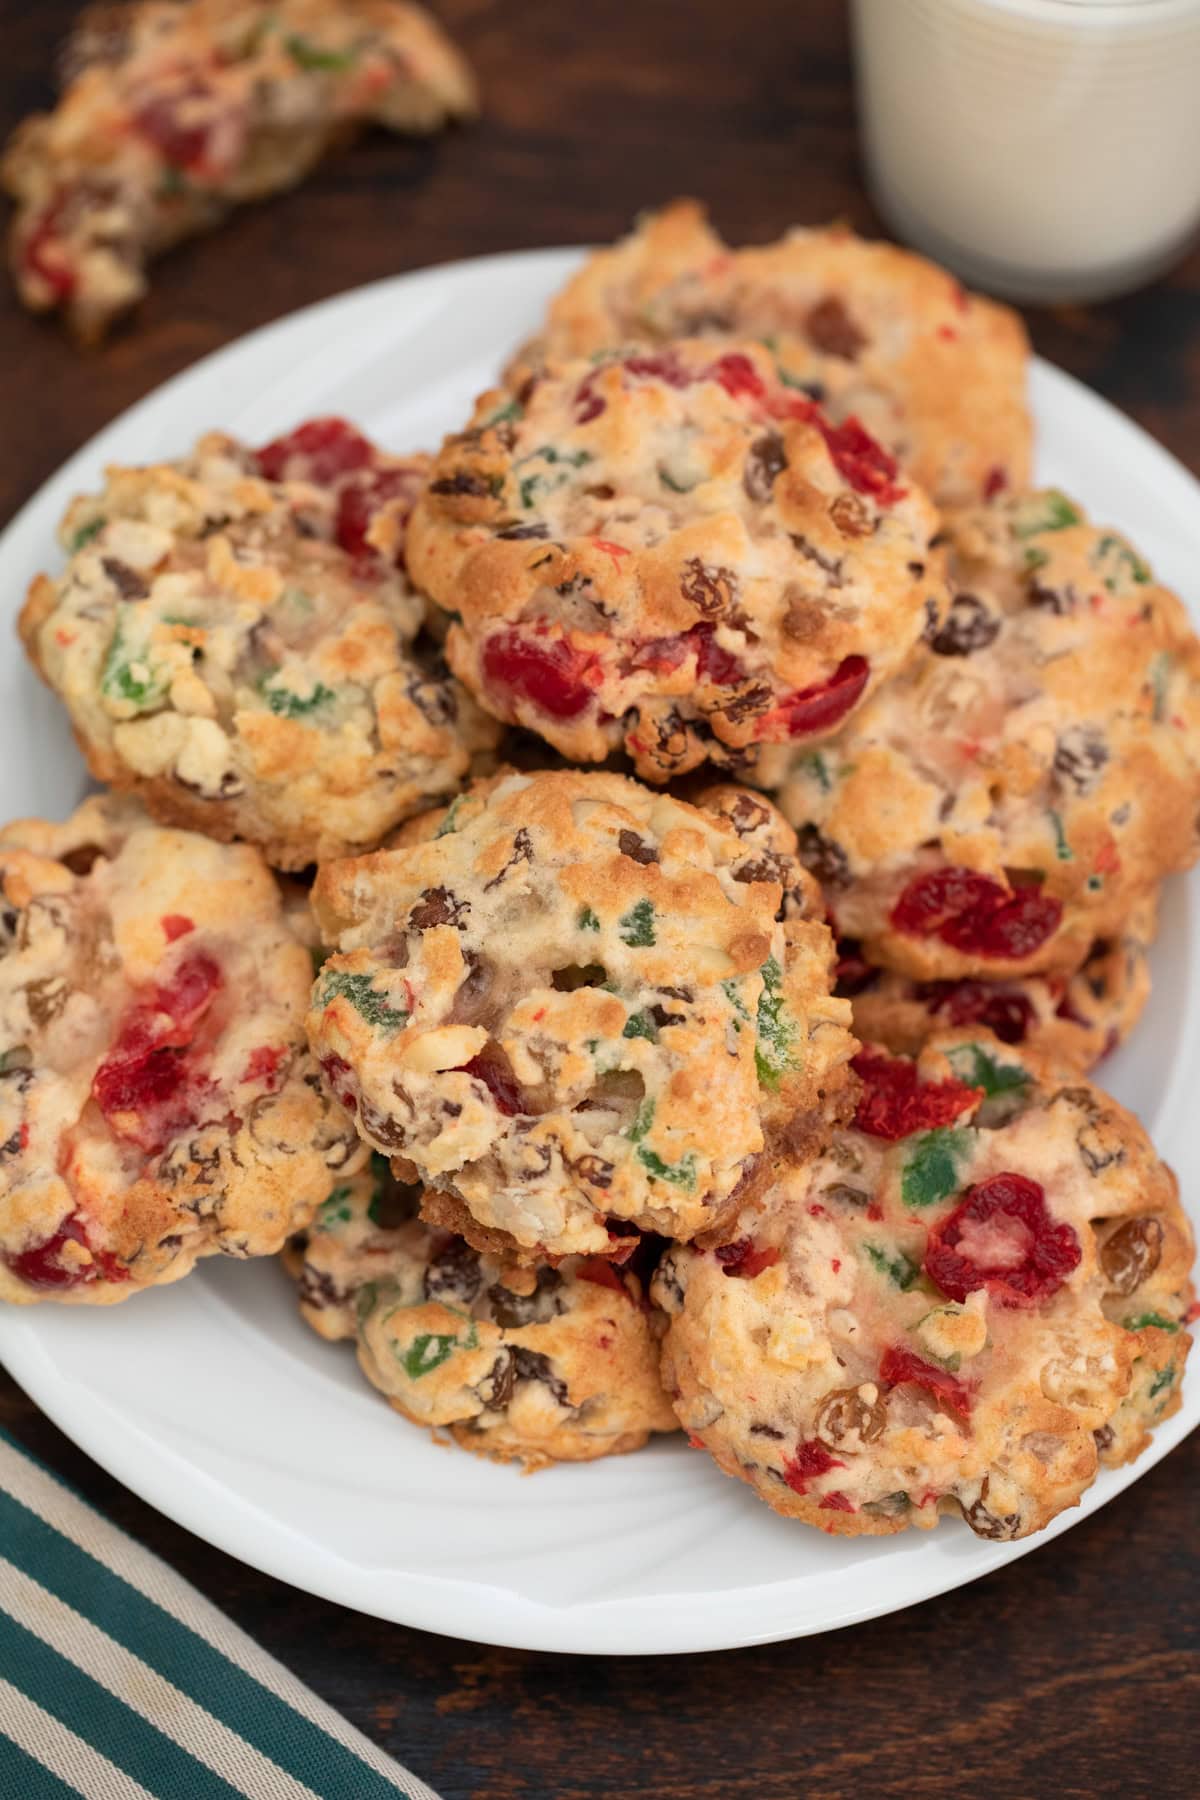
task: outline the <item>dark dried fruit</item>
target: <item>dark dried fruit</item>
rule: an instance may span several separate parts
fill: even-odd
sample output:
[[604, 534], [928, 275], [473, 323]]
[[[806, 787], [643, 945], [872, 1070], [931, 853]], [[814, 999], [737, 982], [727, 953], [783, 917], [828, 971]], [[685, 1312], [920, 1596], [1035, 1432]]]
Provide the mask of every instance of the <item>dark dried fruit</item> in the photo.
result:
[[1070, 785], [1079, 794], [1087, 794], [1097, 783], [1101, 773], [1109, 759], [1108, 747], [1100, 733], [1087, 725], [1070, 728], [1059, 737], [1053, 761], [1053, 769], [1060, 782]]
[[654, 864], [659, 861], [658, 851], [652, 846], [648, 844], [635, 832], [629, 829], [622, 829], [618, 836], [618, 847], [621, 854], [642, 865]]
[[708, 566], [698, 557], [694, 557], [684, 564], [680, 580], [680, 591], [683, 599], [706, 618], [714, 618], [726, 613], [735, 602], [738, 590], [735, 574], [729, 568]]
[[847, 887], [852, 879], [848, 855], [837, 842], [823, 834], [815, 824], [807, 823], [799, 828], [797, 835], [797, 854], [800, 861], [822, 887], [835, 890]]
[[841, 298], [835, 295], [829, 295], [813, 306], [806, 315], [804, 327], [807, 336], [816, 349], [849, 361], [855, 360], [869, 340], [851, 316]]
[[782, 438], [777, 433], [769, 432], [754, 442], [749, 449], [743, 471], [743, 486], [749, 498], [757, 503], [765, 503], [770, 499], [774, 483], [778, 476], [788, 465]]
[[437, 887], [423, 892], [409, 914], [408, 924], [411, 930], [422, 931], [443, 925], [460, 928], [469, 909], [469, 902], [459, 899], [445, 887]]
[[814, 1422], [815, 1436], [836, 1449], [849, 1440], [855, 1440], [859, 1443], [872, 1443], [880, 1437], [886, 1425], [887, 1415], [887, 1399], [875, 1388], [875, 1399], [869, 1400], [860, 1386], [831, 1391], [821, 1401]]
[[430, 1261], [424, 1276], [424, 1291], [426, 1299], [467, 1306], [474, 1300], [482, 1285], [482, 1274], [478, 1253], [463, 1240], [451, 1238]]
[[1000, 621], [980, 599], [968, 593], [956, 595], [945, 618], [930, 640], [931, 649], [940, 656], [966, 656], [991, 644], [1000, 632]]
[[1121, 1295], [1130, 1295], [1155, 1271], [1161, 1259], [1164, 1231], [1161, 1221], [1152, 1215], [1127, 1220], [1105, 1240], [1100, 1250], [1100, 1263], [1112, 1290]]

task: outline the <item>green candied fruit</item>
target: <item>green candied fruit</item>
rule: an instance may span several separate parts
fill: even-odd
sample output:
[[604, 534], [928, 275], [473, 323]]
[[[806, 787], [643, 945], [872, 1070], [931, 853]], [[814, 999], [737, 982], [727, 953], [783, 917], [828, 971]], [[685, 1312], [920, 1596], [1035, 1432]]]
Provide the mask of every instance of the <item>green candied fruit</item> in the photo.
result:
[[689, 1190], [695, 1188], [697, 1176], [695, 1153], [689, 1152], [675, 1164], [668, 1164], [655, 1152], [647, 1147], [643, 1141], [652, 1127], [655, 1115], [655, 1101], [646, 1098], [642, 1103], [627, 1136], [636, 1147], [638, 1159], [652, 1177]]
[[99, 534], [107, 522], [103, 515], [97, 515], [79, 528], [72, 537], [68, 547], [71, 554], [76, 553]]
[[1017, 537], [1023, 539], [1047, 532], [1057, 531], [1082, 523], [1082, 513], [1060, 490], [1048, 489], [1027, 498], [1013, 514], [1012, 529]]
[[653, 903], [645, 897], [619, 919], [619, 936], [628, 947], [653, 947], [656, 942], [656, 915]]
[[742, 1023], [750, 1021], [751, 1015], [743, 997], [739, 978], [728, 978], [719, 983], [735, 1013], [734, 1030], [740, 1032]]
[[1127, 589], [1130, 584], [1148, 584], [1152, 578], [1151, 568], [1123, 539], [1114, 534], [1106, 534], [1099, 542], [1091, 560], [1109, 592], [1116, 594]]
[[584, 906], [577, 916], [577, 928], [584, 931], [599, 932], [601, 928], [599, 917], [590, 906]]
[[864, 1253], [877, 1272], [884, 1276], [901, 1291], [908, 1291], [920, 1277], [920, 1266], [902, 1251], [896, 1250], [894, 1255], [889, 1256], [887, 1252], [879, 1246], [867, 1243], [863, 1245]]
[[350, 1203], [353, 1190], [347, 1183], [334, 1188], [322, 1204], [319, 1212], [318, 1223], [321, 1228], [329, 1228], [338, 1223], [349, 1223], [352, 1218], [352, 1209]]
[[353, 68], [357, 60], [357, 51], [350, 49], [343, 51], [335, 51], [323, 49], [301, 34], [290, 34], [284, 40], [287, 53], [299, 68], [308, 71], [343, 73]]
[[691, 492], [696, 483], [684, 483], [676, 480], [666, 468], [660, 464], [657, 472], [660, 483], [670, 491], [677, 494], [685, 494]]
[[105, 699], [127, 703], [140, 712], [150, 711], [160, 706], [168, 694], [170, 682], [168, 674], [151, 660], [148, 643], [143, 639], [141, 643], [134, 642], [134, 635], [119, 618], [101, 671], [100, 688]]
[[492, 429], [504, 423], [516, 423], [524, 417], [523, 406], [514, 398], [502, 406], [483, 421], [479, 429], [484, 430]]
[[301, 695], [281, 684], [276, 684], [270, 678], [263, 686], [261, 691], [271, 712], [275, 715], [295, 719], [308, 717], [336, 698], [335, 692], [319, 681], [315, 682], [309, 695]]
[[1148, 1311], [1143, 1313], [1129, 1316], [1123, 1322], [1124, 1329], [1131, 1331], [1139, 1331], [1146, 1328], [1156, 1328], [1172, 1334], [1177, 1333], [1180, 1328], [1179, 1323], [1155, 1311]]
[[469, 1331], [462, 1338], [456, 1333], [421, 1333], [404, 1352], [395, 1349], [394, 1353], [405, 1373], [411, 1379], [418, 1379], [432, 1372], [445, 1363], [457, 1349], [470, 1350], [478, 1347], [478, 1335], [474, 1321], [469, 1321]]
[[1002, 1094], [1011, 1093], [1026, 1087], [1031, 1079], [1028, 1073], [1019, 1066], [999, 1062], [978, 1044], [969, 1043], [952, 1047], [945, 1053], [958, 1078], [970, 1086], [983, 1089], [986, 1098], [990, 1099]]
[[782, 992], [783, 974], [779, 962], [772, 955], [761, 968], [763, 984], [758, 1003], [757, 1018], [756, 1070], [759, 1084], [771, 1090], [778, 1088], [785, 1071], [796, 1066], [795, 1040], [798, 1028], [788, 1011]]
[[1156, 1376], [1149, 1389], [1148, 1397], [1152, 1399], [1173, 1385], [1176, 1375], [1175, 1365], [1172, 1363], [1163, 1368]]
[[810, 751], [800, 758], [800, 765], [816, 782], [823, 793], [831, 793], [833, 782], [825, 758], [820, 751]]
[[1049, 809], [1048, 815], [1051, 823], [1055, 838], [1056, 855], [1059, 860], [1073, 860], [1074, 854], [1066, 837], [1061, 815], [1053, 809]]
[[628, 1018], [622, 1033], [624, 1039], [642, 1038], [654, 1043], [658, 1042], [658, 1030], [652, 1015], [647, 1011], [639, 1011]]
[[1164, 651], [1157, 654], [1150, 664], [1149, 679], [1153, 700], [1153, 710], [1152, 715], [1155, 722], [1161, 722], [1166, 718], [1169, 678], [1173, 660], [1170, 652]]
[[540, 461], [552, 466], [558, 465], [557, 472], [552, 476], [539, 470], [519, 478], [520, 507], [527, 510], [531, 508], [538, 490], [542, 488], [547, 495], [564, 486], [571, 479], [566, 471], [570, 468], [581, 468], [593, 460], [592, 453], [586, 450], [570, 453], [559, 452], [554, 445], [543, 445], [523, 457], [514, 468], [519, 469], [529, 462]]
[[458, 817], [467, 795], [459, 794], [451, 804], [444, 818], [434, 834], [436, 840], [455, 833], [458, 828]]
[[957, 1191], [959, 1184], [959, 1170], [971, 1146], [972, 1134], [965, 1129], [939, 1128], [922, 1134], [913, 1140], [905, 1161], [901, 1178], [901, 1196], [904, 1205], [912, 1210], [934, 1205]]
[[407, 1010], [393, 1008], [387, 998], [374, 989], [372, 977], [368, 974], [333, 971], [323, 977], [319, 995], [319, 1004], [324, 1008], [338, 998], [345, 998], [369, 1025], [390, 1032], [397, 1030], [407, 1021]]

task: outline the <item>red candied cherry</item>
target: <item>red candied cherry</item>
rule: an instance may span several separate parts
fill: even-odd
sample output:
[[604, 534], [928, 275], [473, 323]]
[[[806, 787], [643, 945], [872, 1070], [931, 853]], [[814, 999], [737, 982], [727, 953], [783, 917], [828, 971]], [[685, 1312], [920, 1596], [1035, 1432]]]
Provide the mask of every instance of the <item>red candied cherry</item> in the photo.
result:
[[506, 1059], [481, 1053], [453, 1072], [465, 1072], [483, 1084], [488, 1090], [498, 1110], [507, 1117], [517, 1116], [525, 1111], [521, 1089]]
[[950, 1297], [962, 1302], [973, 1289], [986, 1288], [1004, 1305], [1031, 1307], [1053, 1295], [1081, 1260], [1080, 1242], [1071, 1224], [1050, 1218], [1041, 1185], [1017, 1173], [1005, 1172], [969, 1188], [958, 1206], [930, 1232], [924, 1263], [925, 1272]]
[[870, 663], [861, 655], [844, 658], [829, 681], [784, 696], [759, 724], [758, 737], [775, 739], [781, 735], [789, 739], [829, 732], [847, 715], [860, 699], [869, 679]]
[[170, 979], [128, 1012], [114, 1045], [97, 1070], [93, 1082], [93, 1097], [113, 1129], [151, 1153], [158, 1150], [183, 1126], [194, 1122], [194, 1099], [211, 1084], [196, 1071], [185, 1054], [223, 982], [216, 961], [201, 950], [183, 958]]
[[638, 641], [629, 654], [628, 667], [632, 669], [645, 669], [655, 672], [669, 672], [681, 667], [690, 655], [695, 657], [697, 678], [722, 686], [734, 685], [741, 680], [744, 672], [739, 660], [715, 641], [712, 624], [701, 623], [680, 634]]
[[375, 452], [370, 442], [344, 419], [330, 416], [311, 420], [266, 445], [255, 454], [260, 475], [274, 481], [289, 479], [305, 480], [319, 486], [331, 485], [343, 476], [367, 466], [374, 460]]
[[575, 1272], [578, 1278], [593, 1284], [610, 1288], [631, 1300], [632, 1296], [619, 1275], [611, 1259], [598, 1256], [593, 1256], [584, 1259], [577, 1267]]
[[[5, 1253], [3, 1260], [13, 1274], [30, 1287], [48, 1289], [77, 1287], [102, 1279], [117, 1282], [129, 1280], [130, 1270], [109, 1252], [96, 1250], [92, 1247], [84, 1224], [78, 1213], [72, 1212], [50, 1238], [19, 1253]], [[61, 1252], [68, 1242], [79, 1244], [88, 1251], [92, 1259], [87, 1265], [78, 1265], [62, 1261]]]
[[965, 980], [958, 982], [929, 982], [916, 984], [913, 995], [935, 1014], [945, 1013], [948, 1022], [954, 1026], [979, 1024], [985, 1027], [1004, 1043], [1016, 1046], [1026, 1041], [1034, 1015], [1034, 1008], [1028, 996], [1016, 991], [1007, 991], [982, 981]]
[[356, 557], [376, 554], [367, 534], [376, 515], [390, 502], [397, 499], [405, 500], [404, 516], [406, 520], [419, 488], [419, 480], [410, 468], [385, 468], [365, 471], [359, 478], [347, 482], [340, 493], [335, 525], [335, 538], [342, 549]]
[[706, 371], [710, 379], [714, 380], [733, 398], [765, 399], [767, 392], [766, 384], [749, 357], [740, 352], [729, 352], [718, 358]]
[[591, 678], [595, 660], [575, 650], [566, 640], [526, 635], [515, 628], [493, 635], [483, 647], [483, 674], [491, 686], [504, 688], [555, 718], [573, 718], [586, 709], [595, 697]]
[[726, 1276], [753, 1279], [766, 1269], [776, 1265], [780, 1260], [780, 1251], [774, 1246], [755, 1247], [751, 1238], [747, 1236], [715, 1249], [714, 1255]]
[[947, 1405], [964, 1419], [969, 1416], [974, 1396], [971, 1385], [915, 1355], [907, 1349], [893, 1346], [885, 1350], [880, 1367], [880, 1380], [888, 1387], [911, 1385], [919, 1387]]
[[851, 1066], [865, 1084], [855, 1117], [855, 1126], [870, 1135], [896, 1142], [914, 1133], [945, 1127], [974, 1106], [985, 1091], [952, 1078], [938, 1082], [920, 1081], [914, 1061], [891, 1057], [881, 1051], [866, 1047], [853, 1058]]
[[198, 102], [212, 101], [211, 90], [198, 82], [193, 82], [171, 94], [149, 100], [133, 113], [133, 125], [138, 134], [154, 145], [166, 161], [177, 169], [195, 168], [205, 162], [214, 128], [214, 121], [210, 118], [188, 123], [184, 114]]
[[656, 379], [676, 389], [682, 389], [692, 384], [694, 377], [684, 366], [672, 348], [655, 354], [630, 356], [623, 360], [622, 367], [631, 376], [641, 379]]
[[816, 408], [814, 421], [821, 431], [836, 467], [850, 486], [860, 493], [870, 495], [883, 506], [890, 506], [903, 497], [906, 490], [894, 481], [899, 469], [896, 459], [877, 442], [854, 416], [837, 426], [830, 424]]
[[785, 1483], [799, 1495], [804, 1495], [812, 1481], [836, 1468], [847, 1468], [846, 1463], [832, 1456], [827, 1447], [817, 1438], [798, 1443], [795, 1453], [785, 1465], [783, 1472]]
[[77, 284], [77, 271], [69, 262], [65, 243], [62, 236], [64, 215], [68, 197], [65, 193], [59, 195], [40, 215], [26, 239], [20, 253], [23, 264], [49, 288], [57, 301], [69, 299]]
[[1062, 914], [1062, 902], [1032, 886], [1010, 891], [990, 877], [966, 868], [947, 866], [917, 877], [908, 884], [891, 910], [890, 922], [897, 931], [914, 936], [937, 936], [956, 950], [986, 958], [1020, 960], [1036, 952], [1058, 928]]

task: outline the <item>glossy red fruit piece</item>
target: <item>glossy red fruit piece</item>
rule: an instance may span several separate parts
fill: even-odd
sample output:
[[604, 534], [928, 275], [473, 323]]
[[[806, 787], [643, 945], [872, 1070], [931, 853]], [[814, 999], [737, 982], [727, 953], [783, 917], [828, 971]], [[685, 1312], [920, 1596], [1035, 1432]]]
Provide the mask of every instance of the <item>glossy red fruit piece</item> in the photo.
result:
[[331, 1053], [320, 1059], [320, 1067], [329, 1088], [335, 1098], [346, 1111], [353, 1113], [357, 1110], [358, 1096], [351, 1066], [346, 1060], [336, 1054]]
[[819, 1503], [819, 1509], [852, 1513], [858, 1509], [845, 1493], [839, 1490], [835, 1490], [824, 1496]]
[[913, 995], [935, 1015], [944, 1015], [948, 1023], [955, 1026], [977, 1024], [984, 1026], [1005, 1044], [1018, 1045], [1026, 1041], [1034, 1016], [1034, 1007], [1027, 995], [980, 981], [965, 980], [958, 982], [931, 982], [916, 984]]
[[701, 623], [677, 635], [637, 641], [628, 655], [627, 668], [645, 669], [657, 672], [670, 672], [680, 667], [691, 657], [695, 658], [697, 678], [722, 686], [733, 685], [743, 678], [743, 667], [739, 660], [715, 641], [712, 624]]
[[593, 659], [574, 650], [566, 640], [524, 635], [514, 628], [492, 636], [484, 647], [482, 660], [485, 679], [492, 686], [503, 688], [555, 718], [574, 718], [592, 703], [595, 691], [588, 678], [594, 667]]
[[177, 914], [169, 914], [162, 917], [160, 921], [165, 936], [169, 942], [173, 942], [182, 936], [190, 934], [195, 929], [194, 921], [185, 915]]
[[[82, 1286], [102, 1279], [122, 1283], [130, 1278], [129, 1268], [108, 1252], [95, 1250], [90, 1243], [86, 1228], [78, 1213], [71, 1213], [50, 1238], [20, 1253], [5, 1253], [3, 1260], [11, 1272], [31, 1288], [60, 1289]], [[91, 1253], [92, 1262], [81, 1268], [61, 1263], [60, 1253], [68, 1242], [80, 1244]]]
[[482, 1054], [471, 1059], [456, 1072], [465, 1072], [484, 1084], [491, 1095], [498, 1110], [506, 1116], [517, 1116], [524, 1111], [523, 1098], [520, 1087], [511, 1071], [504, 1063]]
[[889, 506], [903, 498], [906, 490], [894, 480], [899, 470], [897, 460], [869, 434], [857, 419], [852, 417], [840, 425], [833, 426], [817, 408], [814, 420], [821, 432], [835, 465], [848, 484], [858, 492], [869, 495], [881, 505]]
[[975, 1105], [985, 1092], [952, 1078], [939, 1082], [921, 1082], [914, 1062], [905, 1058], [893, 1058], [881, 1051], [866, 1047], [853, 1058], [851, 1066], [864, 1083], [855, 1118], [856, 1128], [887, 1141], [898, 1141], [914, 1133], [947, 1126]]
[[198, 102], [211, 103], [211, 91], [197, 82], [184, 89], [149, 100], [133, 113], [133, 125], [138, 134], [153, 144], [167, 162], [177, 169], [197, 168], [207, 156], [215, 122], [211, 117], [189, 120], [188, 115]]
[[195, 1102], [212, 1091], [212, 1084], [185, 1054], [222, 984], [222, 974], [214, 959], [202, 950], [183, 957], [168, 981], [155, 988], [148, 998], [135, 1004], [126, 1016], [114, 1045], [97, 1070], [93, 1082], [93, 1096], [113, 1130], [150, 1153], [159, 1150], [178, 1130], [195, 1121]]
[[1032, 886], [1010, 891], [990, 877], [963, 867], [946, 866], [916, 877], [906, 887], [891, 910], [890, 921], [894, 928], [908, 935], [923, 936], [937, 935], [947, 944], [969, 955], [1008, 960], [1021, 960], [1036, 952], [1057, 929], [1062, 917], [1062, 902]]
[[729, 352], [718, 358], [706, 372], [710, 379], [715, 380], [731, 397], [764, 400], [768, 394], [766, 384], [750, 358], [741, 352]]
[[752, 1279], [768, 1268], [776, 1265], [780, 1260], [780, 1251], [774, 1246], [755, 1247], [751, 1238], [747, 1236], [715, 1249], [714, 1254], [726, 1276]]
[[860, 700], [870, 677], [870, 665], [866, 658], [857, 655], [844, 658], [829, 681], [787, 695], [763, 719], [759, 728], [759, 737], [793, 739], [831, 731]]
[[[387, 467], [357, 473], [341, 488], [335, 524], [335, 537], [340, 547], [355, 557], [373, 556], [378, 554], [367, 535], [375, 516], [393, 500], [405, 501], [401, 514], [405, 523], [420, 489], [420, 477], [409, 468]], [[395, 559], [403, 567], [402, 549]]]
[[965, 1419], [969, 1416], [974, 1397], [973, 1386], [900, 1347], [889, 1347], [884, 1353], [880, 1367], [880, 1379], [888, 1388], [909, 1384], [921, 1387]]
[[835, 971], [835, 991], [838, 997], [852, 998], [867, 991], [877, 985], [882, 972], [866, 960], [856, 939], [841, 939], [838, 943], [838, 958]]
[[1017, 1173], [1004, 1172], [969, 1188], [958, 1206], [930, 1232], [924, 1262], [925, 1273], [950, 1297], [961, 1302], [972, 1291], [985, 1287], [1004, 1305], [1030, 1307], [1054, 1295], [1081, 1259], [1081, 1245], [1071, 1224], [1050, 1218], [1041, 1185]]
[[637, 355], [625, 358], [622, 365], [627, 374], [638, 379], [656, 379], [676, 389], [682, 389], [692, 384], [696, 378], [681, 362], [675, 350], [668, 350], [650, 355]]
[[[65, 194], [59, 196], [39, 217], [26, 238], [20, 254], [24, 263], [51, 291], [57, 301], [69, 299], [77, 284], [77, 273], [67, 260], [66, 247], [60, 236], [67, 199]], [[48, 253], [51, 243], [57, 244], [61, 254], [51, 257]]]
[[847, 1467], [846, 1463], [833, 1457], [827, 1447], [818, 1439], [799, 1442], [793, 1456], [785, 1465], [783, 1473], [785, 1482], [795, 1493], [804, 1495], [812, 1481], [833, 1469]]
[[259, 472], [267, 479], [275, 481], [289, 479], [306, 481], [319, 486], [330, 486], [353, 471], [364, 468], [374, 460], [375, 452], [371, 443], [346, 420], [331, 416], [311, 420], [264, 446], [255, 454]]

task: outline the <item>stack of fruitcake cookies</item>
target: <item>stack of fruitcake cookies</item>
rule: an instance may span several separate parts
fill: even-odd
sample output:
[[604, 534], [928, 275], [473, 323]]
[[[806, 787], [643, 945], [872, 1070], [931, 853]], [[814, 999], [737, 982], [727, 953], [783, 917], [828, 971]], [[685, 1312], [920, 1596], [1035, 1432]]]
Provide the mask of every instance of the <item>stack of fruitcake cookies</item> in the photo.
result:
[[532, 1467], [632, 1451], [677, 1428], [776, 1511], [836, 1534], [887, 1534], [953, 1514], [993, 1540], [1036, 1532], [1177, 1409], [1193, 1314], [1192, 1237], [1173, 1178], [1135, 1118], [1088, 1079], [1144, 1007], [1160, 885], [1200, 850], [1200, 642], [1136, 548], [1062, 492], [1031, 489], [1026, 339], [1017, 319], [914, 255], [831, 228], [734, 251], [682, 202], [584, 263], [495, 387], [434, 455], [385, 453], [345, 420], [319, 418], [260, 448], [213, 433], [166, 464], [116, 469], [63, 520], [61, 566], [35, 581], [20, 622], [29, 657], [63, 703], [92, 773], [109, 788], [62, 825], [23, 820], [0, 833], [0, 1297], [97, 1305], [185, 1275], [201, 1255], [281, 1255], [313, 1331], [353, 1345], [364, 1375], [398, 1412], [472, 1450]]

